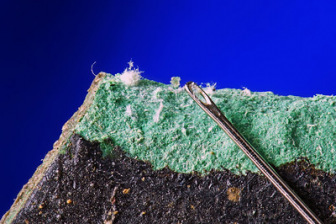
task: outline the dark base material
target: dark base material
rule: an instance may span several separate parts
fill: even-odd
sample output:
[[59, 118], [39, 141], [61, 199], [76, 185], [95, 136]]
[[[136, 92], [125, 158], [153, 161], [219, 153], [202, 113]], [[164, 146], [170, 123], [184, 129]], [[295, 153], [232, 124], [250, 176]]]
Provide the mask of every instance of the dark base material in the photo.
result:
[[[127, 157], [121, 150], [117, 148], [112, 158], [102, 158], [101, 151], [98, 144], [89, 142], [75, 135], [72, 139], [72, 145], [67, 154], [59, 156], [50, 168], [40, 184], [16, 218], [13, 223], [306, 223], [301, 217], [264, 177], [249, 172], [246, 176], [234, 175], [228, 171], [213, 172], [203, 177], [197, 174], [179, 174], [167, 169], [153, 171], [150, 164]], [[316, 170], [305, 161], [301, 161], [284, 166], [278, 169], [280, 174], [296, 191], [325, 223], [336, 223], [336, 176]]]

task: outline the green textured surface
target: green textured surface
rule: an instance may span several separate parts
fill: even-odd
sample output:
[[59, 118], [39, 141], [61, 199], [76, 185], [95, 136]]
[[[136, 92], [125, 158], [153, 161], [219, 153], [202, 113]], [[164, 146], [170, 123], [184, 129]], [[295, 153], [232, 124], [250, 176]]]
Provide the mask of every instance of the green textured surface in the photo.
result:
[[[156, 170], [167, 166], [174, 171], [186, 173], [194, 171], [203, 173], [212, 169], [220, 170], [224, 168], [237, 173], [244, 173], [248, 170], [254, 172], [259, 171], [246, 156], [220, 128], [197, 105], [177, 83], [180, 80], [174, 79], [171, 85], [167, 85], [144, 79], [136, 86], [127, 86], [120, 82], [119, 74], [114, 76], [108, 74], [101, 83], [96, 93], [94, 102], [75, 128], [75, 132], [79, 134], [88, 140], [101, 142], [101, 147], [105, 155], [111, 153], [111, 144], [118, 145], [132, 157], [150, 162]], [[306, 157], [318, 168], [328, 172], [334, 172], [336, 168], [336, 158], [335, 154], [336, 142], [336, 97], [319, 95], [312, 98], [304, 98], [293, 96], [279, 96], [269, 92], [260, 93], [234, 89], [219, 89], [210, 96], [226, 116], [260, 153], [267, 161], [276, 166], [291, 162], [300, 157]]]

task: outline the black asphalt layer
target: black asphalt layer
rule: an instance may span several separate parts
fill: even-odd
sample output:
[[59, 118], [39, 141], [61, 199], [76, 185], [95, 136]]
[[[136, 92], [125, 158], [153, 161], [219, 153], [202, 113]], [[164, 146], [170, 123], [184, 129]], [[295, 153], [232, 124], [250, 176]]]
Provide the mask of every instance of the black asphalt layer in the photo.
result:
[[[149, 163], [130, 158], [123, 151], [116, 147], [112, 156], [103, 159], [98, 143], [89, 142], [76, 135], [71, 138], [72, 143], [66, 154], [58, 156], [13, 223], [306, 223], [301, 217], [272, 185], [261, 175], [250, 173], [241, 176], [235, 175], [228, 171], [215, 171], [203, 176], [197, 173], [189, 174], [182, 174], [174, 172], [167, 168], [162, 170], [154, 171]], [[279, 173], [319, 217], [326, 223], [336, 223], [336, 175], [331, 175], [315, 169], [308, 161], [303, 160], [277, 168]]]

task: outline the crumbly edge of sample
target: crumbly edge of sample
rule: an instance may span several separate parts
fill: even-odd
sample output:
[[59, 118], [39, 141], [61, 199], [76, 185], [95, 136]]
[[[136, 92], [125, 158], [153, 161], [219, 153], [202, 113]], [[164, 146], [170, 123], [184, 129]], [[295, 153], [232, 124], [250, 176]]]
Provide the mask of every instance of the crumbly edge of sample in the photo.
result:
[[18, 194], [16, 199], [10, 209], [3, 216], [0, 221], [0, 223], [11, 223], [11, 221], [15, 219], [16, 216], [33, 192], [35, 188], [44, 176], [45, 173], [53, 162], [59, 153], [64, 153], [67, 147], [69, 146], [71, 137], [74, 133], [74, 128], [80, 119], [86, 112], [92, 103], [96, 92], [99, 87], [100, 83], [106, 75], [106, 73], [100, 72], [93, 81], [89, 89], [88, 88], [88, 93], [82, 105], [64, 125], [62, 128], [62, 132], [59, 139], [55, 142], [51, 151], [49, 151], [43, 160], [43, 162], [37, 169], [29, 180], [27, 184], [26, 183]]

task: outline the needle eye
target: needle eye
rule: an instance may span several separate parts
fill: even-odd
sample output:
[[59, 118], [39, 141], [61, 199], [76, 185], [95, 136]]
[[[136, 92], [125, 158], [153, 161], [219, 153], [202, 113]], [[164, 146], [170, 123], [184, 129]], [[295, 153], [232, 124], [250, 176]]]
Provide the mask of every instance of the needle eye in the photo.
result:
[[194, 100], [198, 100], [200, 102], [205, 105], [211, 105], [212, 103], [209, 97], [198, 85], [193, 82], [188, 82], [186, 85], [187, 90], [194, 96]]

